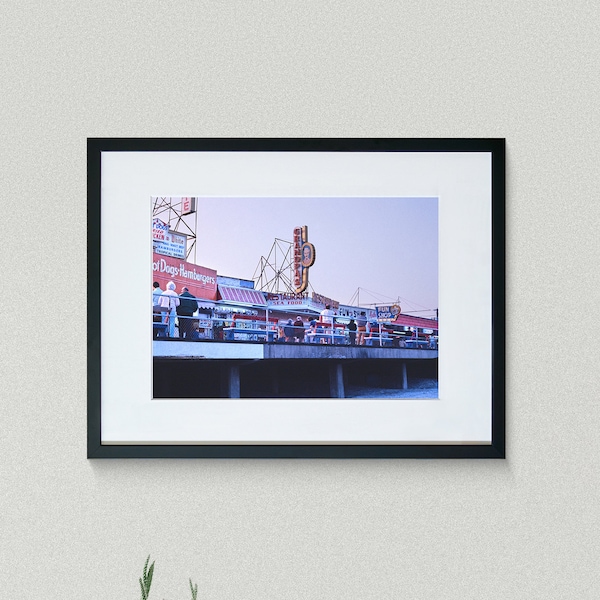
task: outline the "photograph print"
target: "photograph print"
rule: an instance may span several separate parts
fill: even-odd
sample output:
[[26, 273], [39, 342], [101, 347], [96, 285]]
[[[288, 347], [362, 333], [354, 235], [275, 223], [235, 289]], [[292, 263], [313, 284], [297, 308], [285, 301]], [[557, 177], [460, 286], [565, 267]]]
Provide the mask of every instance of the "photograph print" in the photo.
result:
[[198, 196], [152, 196], [152, 221], [147, 231], [152, 241], [151, 297], [152, 301], [153, 399], [208, 398], [346, 399], [431, 400], [438, 399], [438, 197], [206, 197]]

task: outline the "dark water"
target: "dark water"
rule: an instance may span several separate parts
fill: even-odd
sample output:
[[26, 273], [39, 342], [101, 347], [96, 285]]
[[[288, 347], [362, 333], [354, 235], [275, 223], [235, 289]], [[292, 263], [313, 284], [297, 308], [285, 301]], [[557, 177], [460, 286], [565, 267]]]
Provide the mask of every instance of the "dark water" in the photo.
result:
[[356, 385], [347, 386], [345, 392], [346, 398], [397, 399], [438, 399], [438, 383], [436, 379], [418, 379], [409, 381], [409, 389], [381, 388]]

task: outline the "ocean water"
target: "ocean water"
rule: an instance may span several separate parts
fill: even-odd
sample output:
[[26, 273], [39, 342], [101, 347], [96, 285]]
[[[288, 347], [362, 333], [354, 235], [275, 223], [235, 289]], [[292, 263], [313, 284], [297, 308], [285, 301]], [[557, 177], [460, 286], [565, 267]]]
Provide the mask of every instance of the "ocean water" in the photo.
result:
[[402, 399], [438, 399], [438, 381], [434, 379], [421, 379], [409, 381], [409, 389], [405, 390], [400, 389], [382, 388], [365, 386], [349, 385], [345, 387], [345, 394], [346, 398]]

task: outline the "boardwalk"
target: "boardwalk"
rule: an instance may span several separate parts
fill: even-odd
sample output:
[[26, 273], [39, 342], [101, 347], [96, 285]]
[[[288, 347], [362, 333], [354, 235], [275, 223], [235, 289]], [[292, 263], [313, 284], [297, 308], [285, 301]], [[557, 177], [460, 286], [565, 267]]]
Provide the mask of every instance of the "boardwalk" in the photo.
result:
[[317, 344], [230, 342], [202, 341], [195, 342], [177, 341], [153, 341], [153, 355], [157, 358], [224, 359], [331, 359], [341, 360], [348, 359], [393, 359], [412, 360], [433, 359], [438, 357], [438, 350], [395, 348]]
[[[413, 375], [437, 378], [437, 350], [365, 347], [335, 345], [279, 343], [154, 341], [153, 345], [154, 357], [154, 398], [198, 397], [208, 398], [279, 397], [316, 397], [345, 398], [349, 384], [363, 385], [373, 381], [375, 386], [382, 389], [409, 390]], [[428, 371], [426, 375], [419, 374], [424, 370]]]

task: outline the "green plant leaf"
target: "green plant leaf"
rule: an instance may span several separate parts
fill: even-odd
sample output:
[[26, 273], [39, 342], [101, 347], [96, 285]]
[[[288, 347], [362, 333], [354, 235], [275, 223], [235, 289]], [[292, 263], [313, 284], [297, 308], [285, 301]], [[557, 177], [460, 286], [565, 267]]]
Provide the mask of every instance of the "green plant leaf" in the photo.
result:
[[191, 591], [192, 596], [192, 600], [197, 600], [197, 591], [198, 587], [196, 583], [195, 586], [192, 582], [191, 577], [189, 580]]
[[148, 570], [148, 566], [150, 555], [148, 555], [144, 565], [143, 572], [143, 576], [139, 580], [141, 591], [142, 596], [141, 600], [148, 600], [153, 573], [155, 563], [153, 562]]
[[155, 560], [151, 565], [148, 572], [147, 581], [146, 588], [147, 586], [147, 592], [149, 593], [153, 575]]

